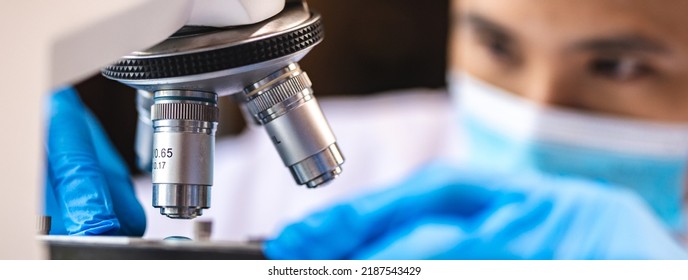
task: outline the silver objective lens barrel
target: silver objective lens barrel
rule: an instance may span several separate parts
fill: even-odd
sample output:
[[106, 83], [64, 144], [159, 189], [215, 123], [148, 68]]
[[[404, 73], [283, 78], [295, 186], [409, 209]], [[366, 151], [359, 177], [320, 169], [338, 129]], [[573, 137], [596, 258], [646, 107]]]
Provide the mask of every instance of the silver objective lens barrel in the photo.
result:
[[153, 93], [141, 90], [137, 90], [136, 107], [137, 105], [138, 118], [136, 130], [135, 143], [136, 163], [138, 168], [143, 171], [150, 173], [152, 169], [153, 145], [153, 130], [151, 118], [151, 108], [154, 104], [153, 97]]
[[213, 182], [213, 167], [215, 135], [218, 120], [217, 95], [213, 93], [191, 91], [165, 90], [155, 92], [151, 115], [154, 130], [152, 159], [153, 199], [153, 206], [160, 209], [161, 213], [171, 218], [190, 219], [202, 215], [202, 210], [210, 207], [211, 186]]
[[244, 89], [247, 101], [246, 105], [248, 110], [259, 123], [265, 126], [268, 134], [284, 163], [290, 170], [298, 184], [305, 185], [310, 188], [315, 188], [324, 184], [337, 177], [341, 172], [344, 159], [336, 143], [336, 139], [323, 114], [318, 103], [313, 95], [312, 84], [306, 73], [302, 71], [295, 62]]

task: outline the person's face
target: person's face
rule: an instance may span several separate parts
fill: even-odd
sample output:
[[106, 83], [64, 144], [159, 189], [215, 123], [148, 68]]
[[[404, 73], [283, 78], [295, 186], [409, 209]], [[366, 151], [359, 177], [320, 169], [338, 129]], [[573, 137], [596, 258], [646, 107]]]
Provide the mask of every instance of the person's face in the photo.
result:
[[454, 0], [450, 70], [462, 70], [490, 83], [536, 102], [595, 112], [653, 120], [673, 122], [688, 122], [688, 24], [688, 1], [678, 0]]

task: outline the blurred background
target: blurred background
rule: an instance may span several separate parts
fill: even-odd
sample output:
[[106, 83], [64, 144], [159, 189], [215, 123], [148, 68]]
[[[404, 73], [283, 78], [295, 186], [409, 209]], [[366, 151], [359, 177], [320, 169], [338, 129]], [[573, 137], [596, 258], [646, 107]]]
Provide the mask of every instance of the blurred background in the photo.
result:
[[[350, 0], [346, 1], [306, 0], [310, 7], [322, 15], [325, 28], [325, 40], [311, 51], [299, 64], [311, 77], [316, 96], [364, 96], [397, 89], [412, 88], [439, 88], [445, 86], [446, 50], [449, 8], [449, 0], [418, 1], [406, 0]], [[103, 125], [113, 143], [123, 156], [134, 175], [140, 172], [135, 167], [134, 140], [137, 116], [135, 105], [135, 90], [121, 84], [104, 78], [98, 74], [76, 85], [83, 100], [92, 110]], [[239, 134], [246, 124], [234, 103], [228, 98], [220, 98], [221, 121], [218, 128], [218, 136]]]

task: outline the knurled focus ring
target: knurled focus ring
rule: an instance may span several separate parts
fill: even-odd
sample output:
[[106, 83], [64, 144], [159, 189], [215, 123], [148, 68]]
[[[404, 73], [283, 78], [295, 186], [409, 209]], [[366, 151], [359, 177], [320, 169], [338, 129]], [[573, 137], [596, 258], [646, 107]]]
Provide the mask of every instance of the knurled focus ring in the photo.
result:
[[324, 32], [319, 15], [315, 14], [316, 19], [308, 25], [302, 28], [268, 38], [225, 48], [185, 54], [181, 54], [162, 57], [147, 57], [123, 59], [103, 69], [102, 74], [109, 78], [117, 80], [140, 80], [157, 79], [177, 77], [208, 73], [249, 65], [287, 56], [309, 48], [323, 40]]
[[216, 106], [193, 103], [161, 103], [157, 104], [154, 104], [151, 112], [153, 121], [158, 120], [193, 120], [209, 122], [218, 122], [219, 116], [219, 111]]
[[305, 72], [302, 72], [295, 76], [290, 77], [286, 80], [266, 90], [264, 90], [248, 101], [248, 107], [251, 113], [255, 115], [268, 109], [299, 93], [311, 87], [312, 83]]

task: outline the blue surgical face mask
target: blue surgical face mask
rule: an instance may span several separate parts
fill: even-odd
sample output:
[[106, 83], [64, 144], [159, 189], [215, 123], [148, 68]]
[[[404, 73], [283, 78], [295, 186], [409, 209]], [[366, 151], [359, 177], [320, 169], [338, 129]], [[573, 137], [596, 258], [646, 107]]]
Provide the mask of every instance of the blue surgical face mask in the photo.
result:
[[449, 76], [449, 86], [458, 114], [469, 144], [469, 164], [496, 170], [500, 169], [515, 172], [535, 172], [553, 175], [585, 178], [613, 187], [627, 187], [637, 192], [655, 210], [657, 214], [672, 230], [683, 231], [682, 204], [686, 177], [688, 153], [688, 126], [652, 122], [586, 113], [560, 108], [539, 105], [463, 73], [454, 73]]

